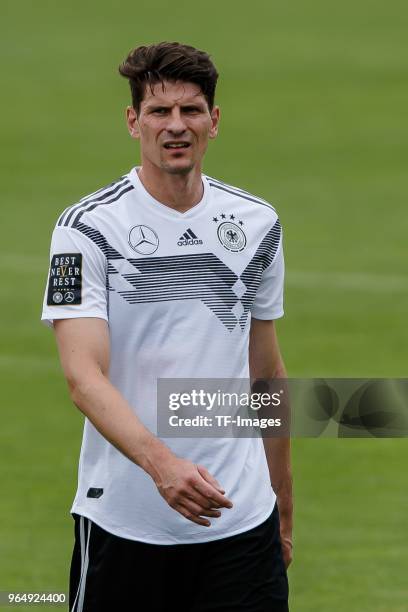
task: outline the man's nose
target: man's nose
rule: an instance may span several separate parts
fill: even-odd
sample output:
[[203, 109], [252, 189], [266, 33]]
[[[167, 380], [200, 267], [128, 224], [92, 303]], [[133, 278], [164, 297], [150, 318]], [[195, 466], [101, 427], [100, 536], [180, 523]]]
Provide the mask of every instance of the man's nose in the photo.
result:
[[180, 134], [184, 132], [186, 128], [184, 121], [179, 109], [174, 108], [169, 118], [167, 126], [167, 130], [175, 134]]

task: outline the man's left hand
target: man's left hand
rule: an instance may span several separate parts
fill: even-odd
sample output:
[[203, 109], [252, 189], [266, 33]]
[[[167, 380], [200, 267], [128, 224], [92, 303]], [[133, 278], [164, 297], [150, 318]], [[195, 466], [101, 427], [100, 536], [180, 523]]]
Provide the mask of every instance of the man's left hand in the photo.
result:
[[293, 551], [293, 543], [291, 537], [286, 535], [281, 532], [280, 537], [281, 541], [282, 553], [283, 558], [286, 569], [287, 569], [292, 561]]

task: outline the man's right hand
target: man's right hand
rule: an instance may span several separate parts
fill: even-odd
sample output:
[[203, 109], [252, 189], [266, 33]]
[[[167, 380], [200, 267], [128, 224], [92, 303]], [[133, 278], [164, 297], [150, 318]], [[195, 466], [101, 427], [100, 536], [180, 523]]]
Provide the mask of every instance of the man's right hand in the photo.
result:
[[143, 425], [121, 393], [109, 381], [110, 339], [107, 321], [96, 318], [75, 318], [55, 321], [55, 329], [61, 361], [70, 390], [72, 400], [104, 437], [128, 458], [147, 472], [154, 480], [160, 493], [169, 505], [189, 520], [203, 526], [210, 526], [210, 522], [201, 516], [216, 518], [220, 516], [219, 508], [232, 508], [232, 503], [224, 495], [225, 491], [205, 468], [176, 456], [155, 436]]
[[217, 518], [221, 516], [220, 508], [232, 508], [232, 503], [224, 494], [225, 492], [213, 476], [202, 465], [196, 465], [189, 461], [173, 456], [162, 463], [155, 479], [156, 485], [160, 494], [170, 506], [189, 520], [199, 525], [210, 527], [210, 520], [201, 517], [208, 517]]

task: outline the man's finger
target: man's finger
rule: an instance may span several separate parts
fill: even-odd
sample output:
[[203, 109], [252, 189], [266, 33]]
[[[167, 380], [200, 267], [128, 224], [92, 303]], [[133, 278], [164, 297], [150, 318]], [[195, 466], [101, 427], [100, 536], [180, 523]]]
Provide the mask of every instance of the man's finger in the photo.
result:
[[174, 508], [187, 519], [199, 525], [210, 527], [211, 525], [210, 521], [207, 519], [201, 518], [193, 514], [189, 509], [184, 506], [180, 504], [179, 504]]
[[[201, 504], [202, 506], [207, 508], [212, 507], [219, 508], [224, 507], [224, 504], [217, 502], [213, 499], [202, 493], [202, 489], [199, 484], [195, 484], [191, 496], [196, 502]], [[222, 495], [222, 493], [216, 490], [218, 494]]]
[[212, 505], [217, 504], [221, 507], [232, 508], [233, 505], [231, 501], [223, 495], [216, 489], [208, 483], [207, 484], [204, 480], [197, 483], [195, 489], [210, 501]]
[[210, 510], [218, 509], [221, 507], [219, 504], [211, 503], [211, 502], [208, 498], [204, 496], [196, 489], [194, 489], [194, 491], [190, 494], [186, 495], [186, 497], [190, 499], [201, 507], [206, 510]]
[[198, 517], [201, 516], [205, 516], [210, 517], [217, 518], [221, 516], [221, 511], [211, 508], [204, 507], [200, 504], [197, 503], [193, 500], [189, 499], [182, 503], [190, 512]]
[[197, 468], [200, 474], [203, 478], [217, 489], [224, 495], [225, 491], [214, 477], [209, 473], [207, 469], [200, 465], [197, 465]]

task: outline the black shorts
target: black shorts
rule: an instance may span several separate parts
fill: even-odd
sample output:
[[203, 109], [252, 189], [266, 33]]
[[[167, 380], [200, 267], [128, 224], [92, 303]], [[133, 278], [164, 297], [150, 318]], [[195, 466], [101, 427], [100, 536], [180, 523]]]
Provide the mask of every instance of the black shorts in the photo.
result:
[[204, 543], [165, 545], [150, 544], [122, 538], [107, 532], [87, 518], [75, 515], [75, 542], [70, 573], [70, 612], [168, 612], [175, 610], [179, 612], [288, 612], [288, 582], [281, 551], [278, 510], [275, 504], [275, 509], [265, 522], [243, 533]]

